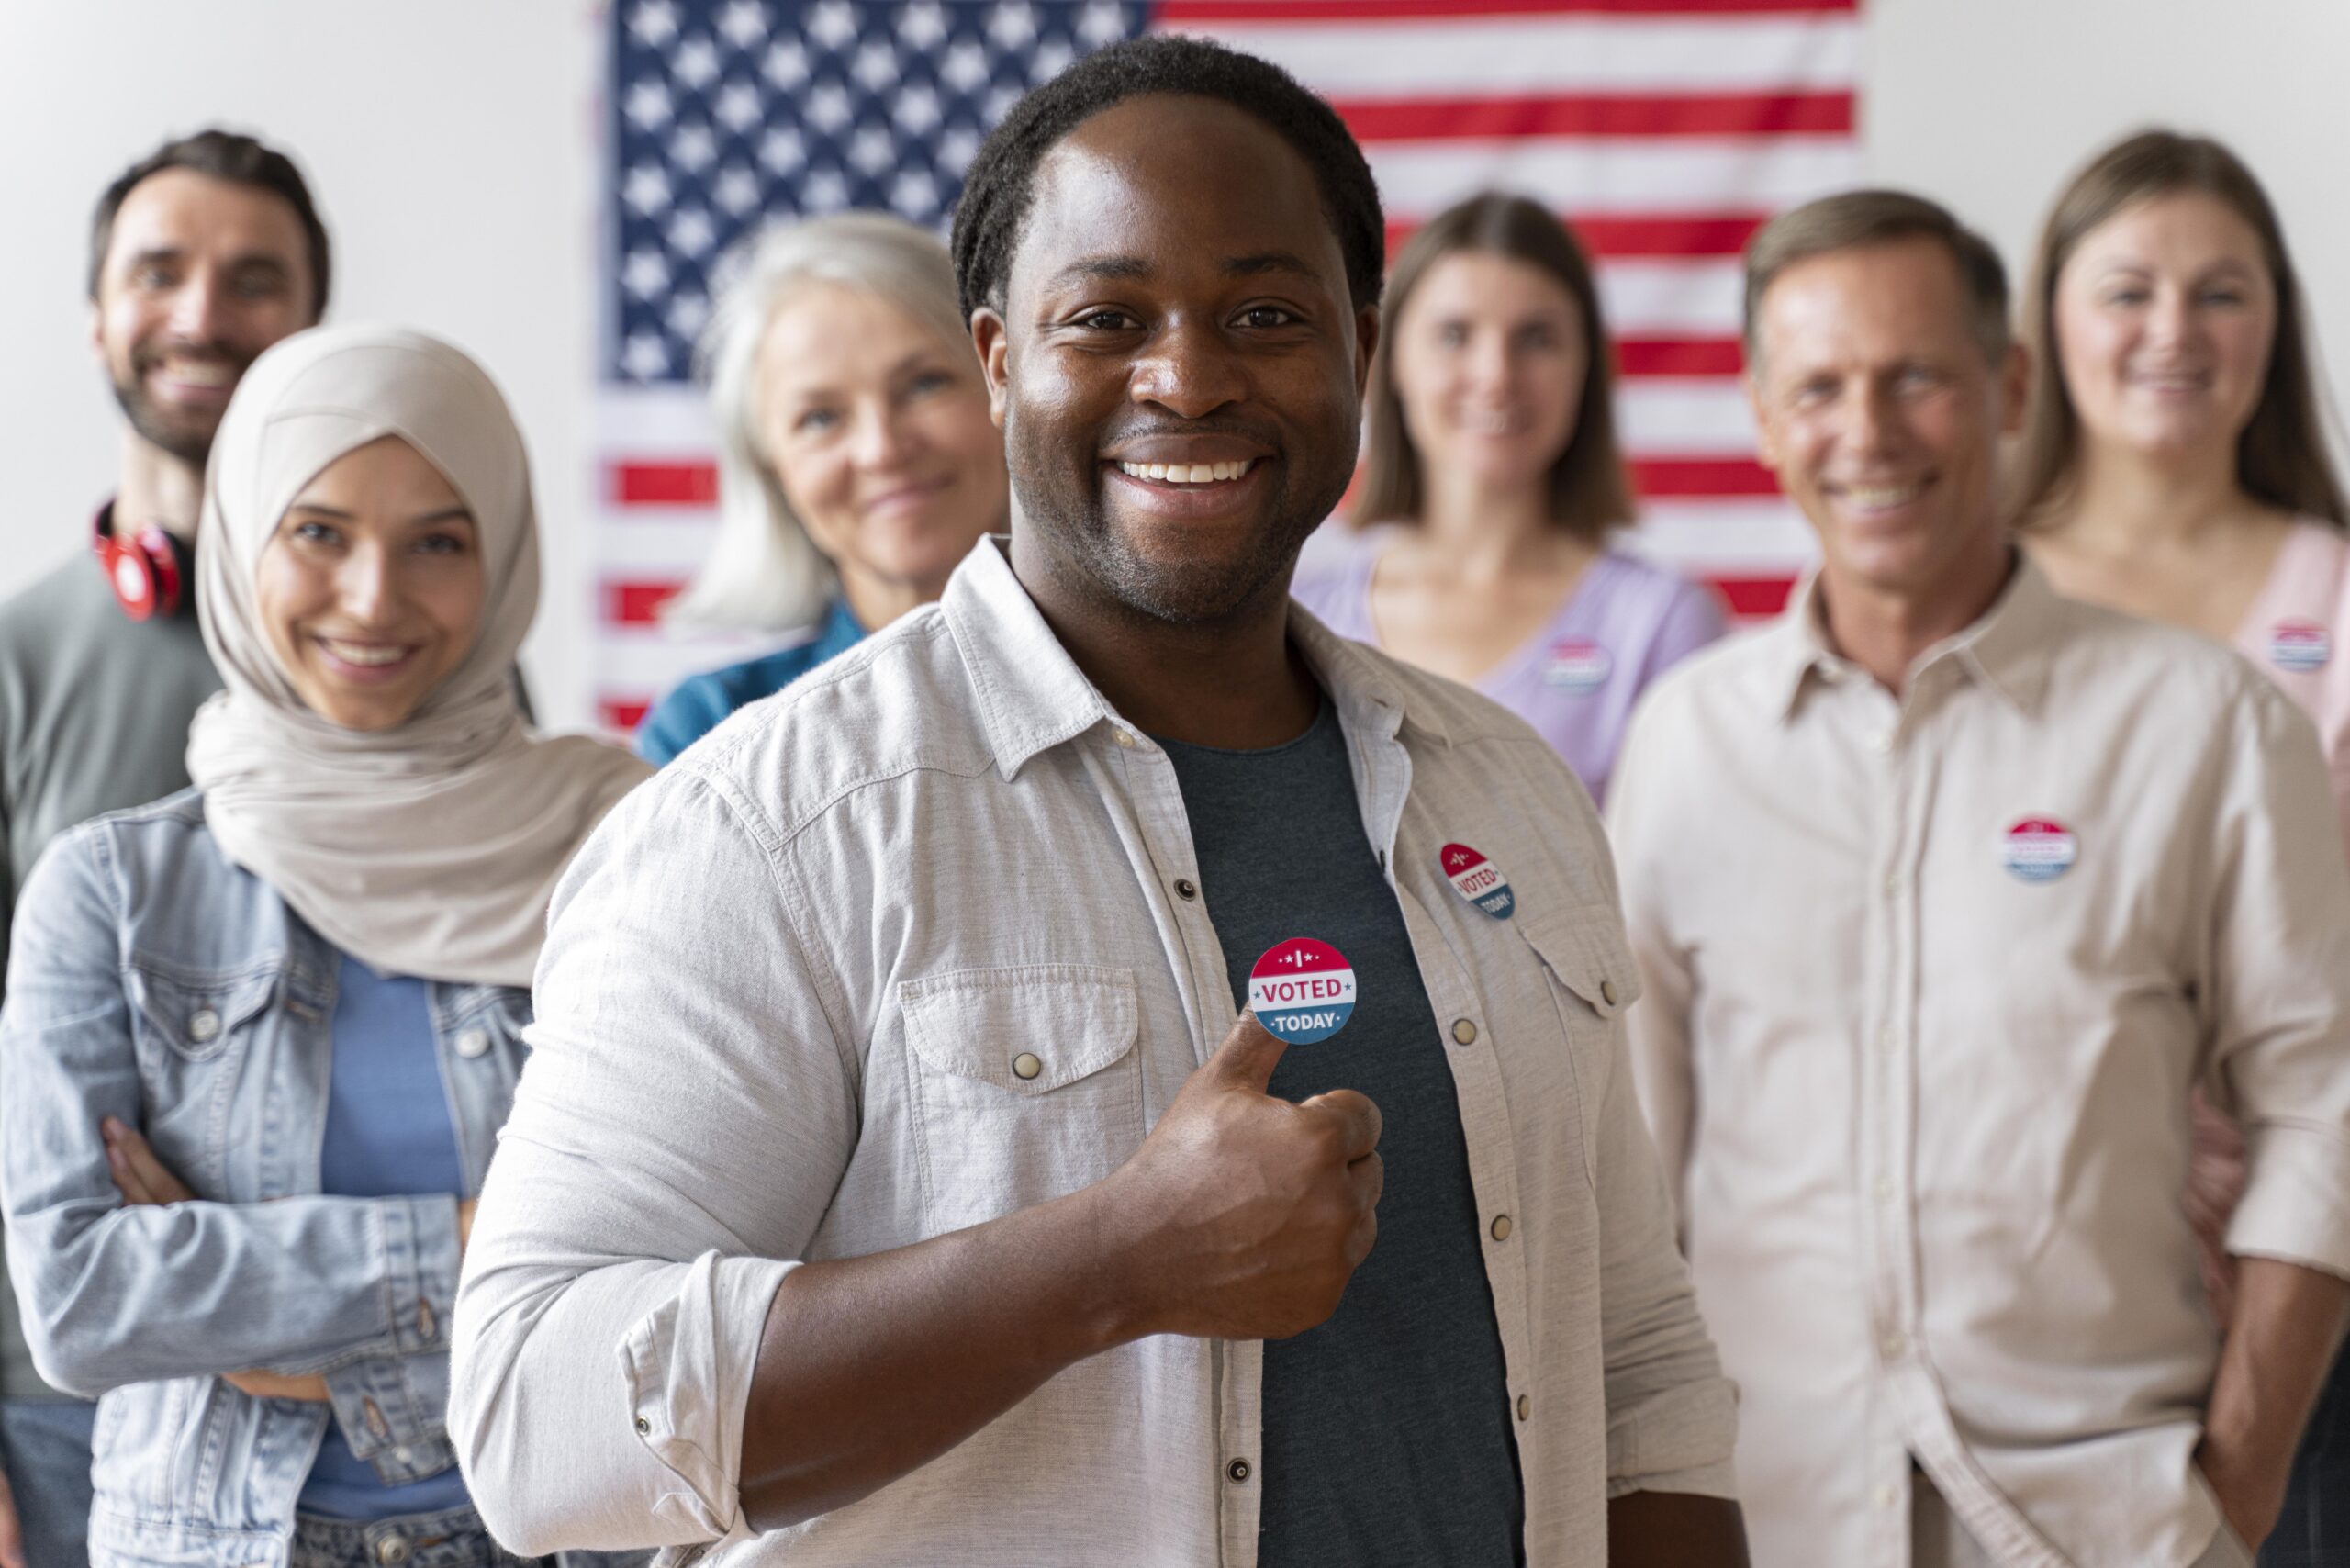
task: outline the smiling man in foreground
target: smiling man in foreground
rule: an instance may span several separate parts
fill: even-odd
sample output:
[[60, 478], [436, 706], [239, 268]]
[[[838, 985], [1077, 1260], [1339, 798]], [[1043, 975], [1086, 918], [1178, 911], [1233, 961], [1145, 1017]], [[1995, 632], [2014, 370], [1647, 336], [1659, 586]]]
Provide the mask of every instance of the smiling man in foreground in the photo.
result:
[[[529, 1068], [475, 1227], [459, 1312], [453, 1429], [491, 1527], [518, 1551], [723, 1540], [718, 1563], [1276, 1565], [1742, 1564], [1729, 1467], [1734, 1402], [1695, 1311], [1629, 1078], [1620, 1014], [1636, 994], [1606, 849], [1586, 797], [1537, 734], [1487, 701], [1329, 636], [1286, 600], [1296, 552], [1347, 485], [1377, 315], [1382, 218], [1367, 167], [1336, 116], [1270, 66], [1200, 43], [1162, 39], [1093, 56], [1015, 108], [974, 163], [955, 236], [960, 284], [1012, 462], [1013, 535], [968, 559], [943, 599], [729, 723], [616, 814], [557, 894]], [[1451, 879], [1463, 846], [1509, 879], [1514, 903]]]

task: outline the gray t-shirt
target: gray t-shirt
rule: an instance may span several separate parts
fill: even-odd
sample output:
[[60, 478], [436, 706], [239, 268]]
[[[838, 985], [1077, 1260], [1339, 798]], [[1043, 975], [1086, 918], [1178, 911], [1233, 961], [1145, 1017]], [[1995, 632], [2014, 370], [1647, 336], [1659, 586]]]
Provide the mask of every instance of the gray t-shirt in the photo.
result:
[[1293, 1101], [1341, 1087], [1364, 1092], [1381, 1108], [1385, 1177], [1377, 1242], [1325, 1325], [1264, 1347], [1260, 1563], [1265, 1568], [1484, 1568], [1519, 1562], [1524, 1507], [1502, 1355], [1451, 1071], [1399, 907], [1362, 824], [1341, 725], [1327, 703], [1304, 736], [1281, 747], [1241, 753], [1162, 741], [1180, 780], [1209, 913], [1223, 948], [1237, 1005], [1246, 1005], [1251, 968], [1269, 948], [1298, 935], [1330, 943], [1351, 963], [1358, 987], [1353, 1012], [1338, 1033], [1316, 1044], [1291, 1044], [1270, 1079], [1270, 1092]]
[[[104, 812], [144, 804], [188, 786], [185, 757], [190, 722], [200, 704], [221, 687], [193, 613], [134, 622], [122, 612], [99, 565], [84, 550], [0, 607], [0, 1002], [5, 1002], [8, 927], [17, 898], [40, 851], [56, 834]], [[58, 1397], [34, 1372], [17, 1317], [15, 1298], [0, 1280], [0, 1398]]]

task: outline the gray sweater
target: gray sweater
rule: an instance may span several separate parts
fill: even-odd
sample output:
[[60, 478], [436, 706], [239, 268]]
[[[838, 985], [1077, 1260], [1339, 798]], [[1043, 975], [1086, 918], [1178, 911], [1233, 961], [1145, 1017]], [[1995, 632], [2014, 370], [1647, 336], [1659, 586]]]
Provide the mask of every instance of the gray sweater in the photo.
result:
[[[8, 919], [32, 865], [50, 838], [68, 827], [106, 812], [139, 805], [186, 788], [185, 750], [192, 714], [220, 686], [193, 614], [137, 623], [122, 613], [97, 563], [83, 550], [0, 607], [0, 1002], [5, 1002]], [[60, 1397], [34, 1373], [17, 1319], [14, 1295], [0, 1280], [0, 1398]]]

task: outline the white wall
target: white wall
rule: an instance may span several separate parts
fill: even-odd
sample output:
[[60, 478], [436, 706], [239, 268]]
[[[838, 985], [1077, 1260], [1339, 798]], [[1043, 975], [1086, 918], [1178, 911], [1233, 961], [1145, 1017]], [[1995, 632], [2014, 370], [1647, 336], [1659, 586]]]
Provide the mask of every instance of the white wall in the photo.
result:
[[[10, 319], [0, 345], [0, 597], [81, 544], [88, 511], [111, 486], [115, 411], [87, 350], [82, 292], [89, 206], [115, 173], [166, 136], [219, 119], [293, 150], [311, 179], [338, 243], [335, 317], [400, 319], [446, 335], [480, 356], [508, 390], [532, 443], [547, 538], [547, 597], [526, 659], [546, 718], [565, 726], [588, 722], [595, 216], [593, 153], [600, 23], [595, 0], [408, 0], [397, 5], [317, 5], [310, 0], [9, 0], [0, 6], [0, 146], [9, 147], [0, 292]], [[1936, 194], [1991, 235], [2020, 267], [2054, 186], [2092, 151], [2129, 128], [2158, 120], [2221, 134], [2249, 157], [2282, 207], [2337, 380], [2350, 373], [2350, 207], [2338, 195], [2350, 144], [2339, 103], [2341, 62], [2350, 59], [2350, 4], [2334, 0], [1865, 0], [1872, 19], [1863, 114], [1873, 177]]]

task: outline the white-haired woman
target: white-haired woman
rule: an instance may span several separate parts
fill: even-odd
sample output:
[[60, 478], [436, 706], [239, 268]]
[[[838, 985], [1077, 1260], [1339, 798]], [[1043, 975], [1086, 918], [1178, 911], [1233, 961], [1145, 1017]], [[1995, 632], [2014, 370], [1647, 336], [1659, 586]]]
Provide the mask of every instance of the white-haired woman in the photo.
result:
[[719, 431], [721, 523], [716, 543], [699, 575], [667, 611], [670, 625], [767, 631], [806, 628], [808, 635], [780, 651], [686, 679], [650, 712], [636, 735], [641, 755], [664, 764], [738, 708], [772, 693], [910, 610], [938, 599], [952, 570], [982, 535], [1004, 528], [1009, 489], [1001, 436], [991, 421], [981, 371], [958, 313], [953, 269], [945, 249], [929, 233], [885, 214], [852, 213], [769, 229], [754, 240], [722, 294], [703, 346]]

